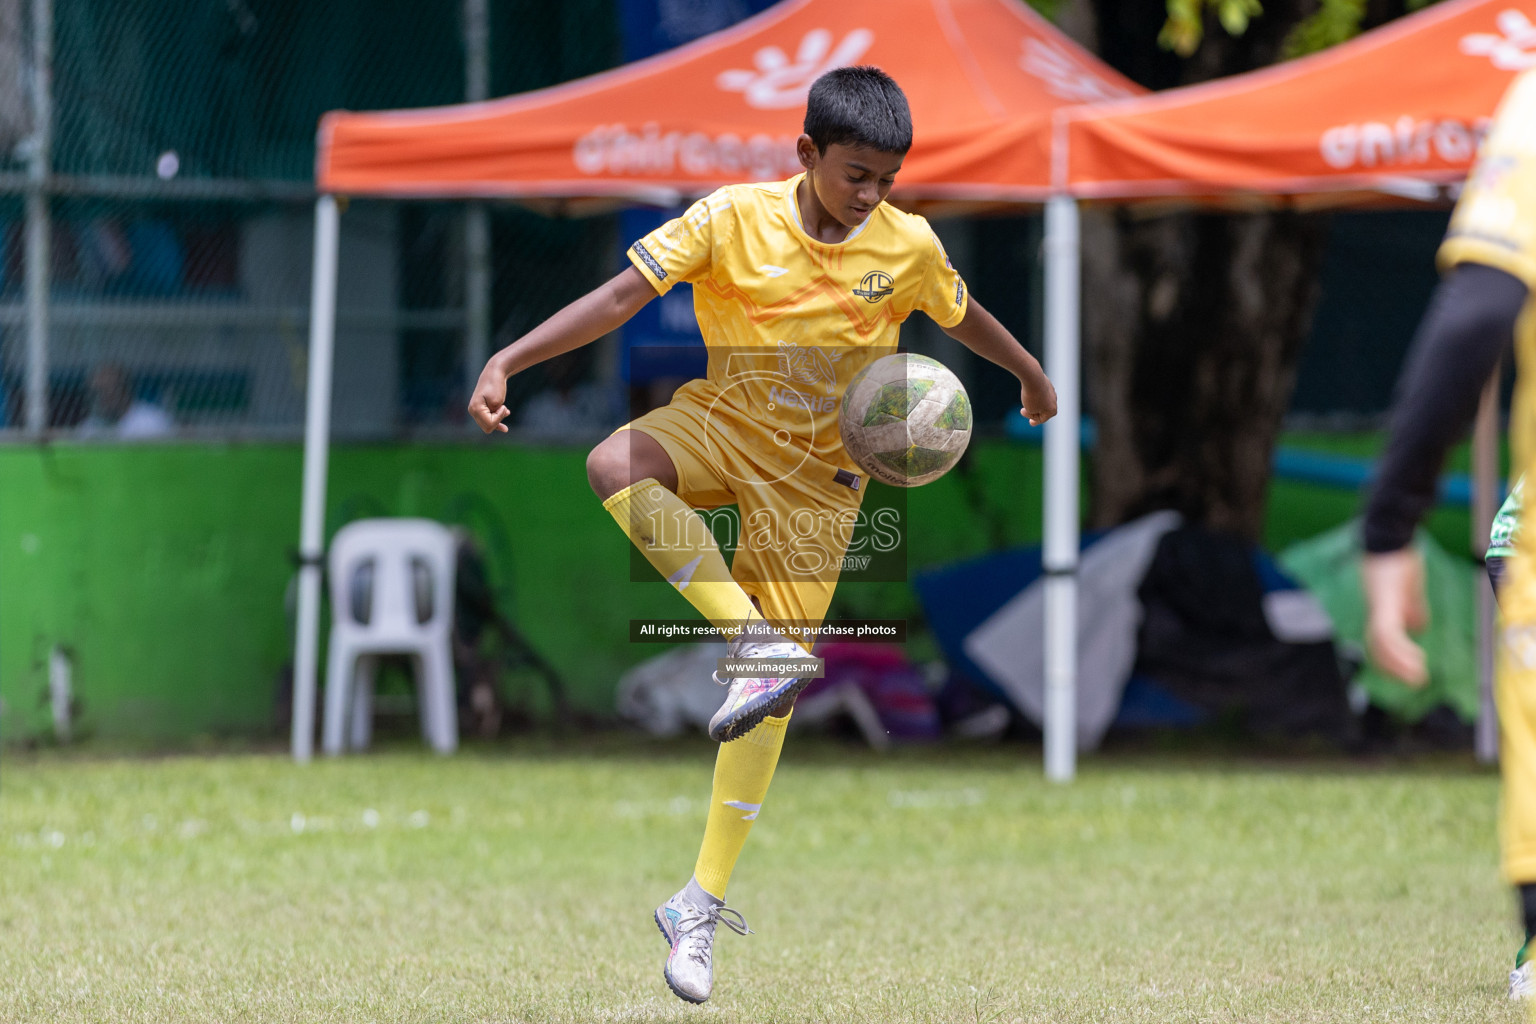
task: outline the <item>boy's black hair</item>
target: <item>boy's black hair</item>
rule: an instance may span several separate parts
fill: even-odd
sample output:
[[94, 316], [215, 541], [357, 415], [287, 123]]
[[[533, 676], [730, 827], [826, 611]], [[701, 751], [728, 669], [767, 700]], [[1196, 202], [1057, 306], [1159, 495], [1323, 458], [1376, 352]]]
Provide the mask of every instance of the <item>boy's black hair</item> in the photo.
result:
[[905, 153], [910, 149], [913, 136], [910, 112], [905, 95], [893, 79], [877, 67], [863, 65], [835, 68], [816, 79], [809, 92], [803, 129], [823, 155], [832, 143], [893, 153]]

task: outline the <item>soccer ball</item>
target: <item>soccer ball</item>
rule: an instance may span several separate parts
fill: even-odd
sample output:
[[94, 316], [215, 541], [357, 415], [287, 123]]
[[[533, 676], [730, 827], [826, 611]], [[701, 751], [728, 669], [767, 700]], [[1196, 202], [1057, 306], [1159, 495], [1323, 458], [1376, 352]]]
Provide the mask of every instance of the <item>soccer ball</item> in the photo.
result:
[[860, 371], [845, 389], [838, 420], [844, 445], [852, 459], [872, 477], [893, 486], [912, 487], [934, 481], [954, 466], [969, 443], [973, 420], [967, 393], [956, 376], [938, 361], [916, 354], [900, 353], [882, 357]]

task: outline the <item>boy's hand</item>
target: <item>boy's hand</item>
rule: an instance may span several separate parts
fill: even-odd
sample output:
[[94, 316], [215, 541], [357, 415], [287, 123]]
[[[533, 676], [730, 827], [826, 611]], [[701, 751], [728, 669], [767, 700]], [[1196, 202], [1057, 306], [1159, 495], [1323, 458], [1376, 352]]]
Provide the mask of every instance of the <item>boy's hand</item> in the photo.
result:
[[1426, 684], [1428, 677], [1424, 651], [1410, 637], [1410, 631], [1421, 631], [1428, 623], [1422, 564], [1416, 551], [1406, 548], [1395, 552], [1365, 555], [1362, 561], [1362, 579], [1367, 608], [1366, 646], [1371, 657], [1380, 668], [1410, 686], [1418, 688]]
[[504, 420], [510, 415], [505, 403], [508, 378], [495, 366], [494, 360], [482, 371], [467, 411], [486, 434], [496, 431], [509, 432]]
[[1031, 425], [1038, 426], [1055, 416], [1057, 412], [1057, 399], [1054, 387], [1044, 374], [1040, 373], [1035, 377], [1021, 379], [1021, 407], [1020, 414], [1028, 418]]

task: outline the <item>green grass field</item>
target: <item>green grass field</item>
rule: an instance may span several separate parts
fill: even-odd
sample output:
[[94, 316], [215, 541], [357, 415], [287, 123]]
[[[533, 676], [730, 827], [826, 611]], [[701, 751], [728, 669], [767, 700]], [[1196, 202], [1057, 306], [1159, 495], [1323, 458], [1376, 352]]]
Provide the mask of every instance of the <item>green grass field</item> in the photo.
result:
[[1029, 747], [874, 754], [794, 737], [729, 894], [758, 934], [720, 936], [715, 999], [700, 1009], [674, 999], [660, 978], [665, 949], [650, 914], [689, 874], [707, 802], [712, 750], [701, 743], [650, 745], [628, 740], [522, 743], [436, 761], [410, 748], [300, 768], [275, 755], [84, 758], [53, 753], [8, 755], [0, 772], [0, 1021], [1276, 1021], [1517, 1021], [1502, 989], [1515, 944], [1512, 901], [1495, 873], [1495, 776], [1457, 760], [1392, 766], [1110, 756], [1090, 760], [1072, 787], [1045, 784]]

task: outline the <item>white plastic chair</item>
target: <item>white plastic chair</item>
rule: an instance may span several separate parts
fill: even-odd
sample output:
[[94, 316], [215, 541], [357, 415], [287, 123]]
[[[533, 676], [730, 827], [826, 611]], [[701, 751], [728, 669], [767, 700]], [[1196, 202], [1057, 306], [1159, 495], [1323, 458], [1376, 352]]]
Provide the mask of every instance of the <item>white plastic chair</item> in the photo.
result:
[[[439, 754], [451, 754], [457, 748], [458, 730], [452, 650], [453, 601], [457, 543], [452, 530], [430, 519], [383, 518], [354, 521], [337, 532], [328, 555], [333, 616], [330, 636], [322, 747], [327, 756], [367, 747], [371, 738], [374, 686], [378, 660], [381, 654], [410, 654], [415, 665], [422, 734], [430, 746]], [[357, 574], [371, 572], [371, 588]], [[426, 587], [418, 586], [418, 577], [424, 572]]]

